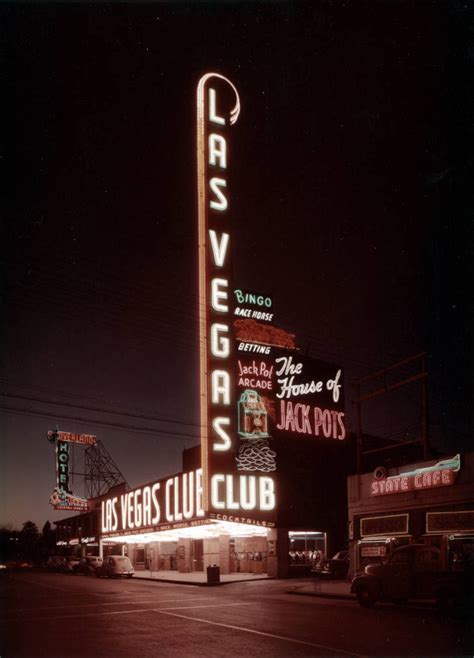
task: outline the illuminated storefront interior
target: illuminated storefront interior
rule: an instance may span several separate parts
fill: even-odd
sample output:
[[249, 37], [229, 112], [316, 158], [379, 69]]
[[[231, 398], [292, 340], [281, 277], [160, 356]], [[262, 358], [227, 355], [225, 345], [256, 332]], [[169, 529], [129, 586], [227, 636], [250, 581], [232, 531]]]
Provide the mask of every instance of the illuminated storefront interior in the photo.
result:
[[183, 573], [206, 571], [207, 566], [219, 565], [221, 574], [243, 573], [266, 574], [268, 569], [268, 539], [271, 533], [269, 528], [222, 521], [210, 521], [203, 525], [117, 536], [102, 539], [103, 556], [120, 551], [130, 557], [136, 568], [155, 572], [164, 571], [177, 571]]
[[288, 531], [289, 541], [289, 550], [290, 568], [299, 565], [312, 565], [321, 561], [327, 554], [327, 550], [326, 533], [314, 531]]

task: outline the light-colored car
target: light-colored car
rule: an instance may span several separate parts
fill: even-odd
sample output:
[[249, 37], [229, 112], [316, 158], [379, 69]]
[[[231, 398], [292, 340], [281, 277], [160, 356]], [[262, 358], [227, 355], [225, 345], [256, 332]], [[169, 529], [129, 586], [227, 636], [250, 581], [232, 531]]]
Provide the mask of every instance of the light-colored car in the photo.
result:
[[79, 562], [74, 568], [74, 573], [88, 575], [94, 575], [97, 568], [102, 565], [103, 561], [102, 557], [96, 556], [85, 556], [81, 557]]
[[78, 566], [80, 559], [78, 558], [71, 557], [67, 559], [67, 560], [60, 568], [61, 571], [65, 573], [74, 573], [77, 566]]
[[124, 576], [132, 578], [134, 574], [134, 569], [128, 557], [119, 555], [114, 555], [104, 558], [103, 562], [95, 571], [96, 577], [110, 577], [108, 578]]

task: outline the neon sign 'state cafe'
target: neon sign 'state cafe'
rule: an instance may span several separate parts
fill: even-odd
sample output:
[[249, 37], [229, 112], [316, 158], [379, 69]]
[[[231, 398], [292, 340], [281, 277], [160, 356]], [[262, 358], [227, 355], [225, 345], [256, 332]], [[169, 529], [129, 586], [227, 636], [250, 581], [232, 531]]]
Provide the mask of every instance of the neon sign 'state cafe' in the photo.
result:
[[[183, 472], [136, 488], [131, 491], [111, 492], [100, 501], [100, 551], [105, 553], [125, 549], [137, 568], [143, 567], [153, 570], [204, 571], [208, 565], [218, 565], [222, 575], [237, 572], [285, 576], [288, 571], [290, 549], [305, 562], [313, 552], [327, 549], [325, 533], [309, 528], [301, 518], [294, 527], [276, 528], [280, 525], [279, 495], [285, 491], [278, 461], [271, 471], [250, 465], [247, 470], [236, 465], [239, 442], [236, 425], [238, 400], [235, 388], [235, 368], [231, 271], [229, 262], [232, 245], [230, 186], [232, 161], [229, 140], [240, 113], [240, 99], [235, 85], [219, 74], [212, 73], [202, 76], [197, 89], [197, 160], [198, 192], [200, 388], [201, 444], [184, 453]], [[281, 459], [281, 468], [285, 468], [289, 460]], [[345, 513], [339, 517], [345, 527]], [[308, 472], [308, 479], [315, 476]]]

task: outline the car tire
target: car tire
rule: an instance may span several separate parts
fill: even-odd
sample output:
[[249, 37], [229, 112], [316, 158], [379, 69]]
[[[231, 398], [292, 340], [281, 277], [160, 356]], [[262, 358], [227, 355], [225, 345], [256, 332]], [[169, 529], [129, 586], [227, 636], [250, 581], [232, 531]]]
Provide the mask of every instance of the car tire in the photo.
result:
[[377, 599], [373, 592], [365, 585], [359, 585], [356, 591], [356, 597], [359, 604], [360, 605], [365, 608], [372, 608], [375, 604]]
[[133, 574], [128, 574], [127, 578], [128, 577], [130, 580], [133, 576]]

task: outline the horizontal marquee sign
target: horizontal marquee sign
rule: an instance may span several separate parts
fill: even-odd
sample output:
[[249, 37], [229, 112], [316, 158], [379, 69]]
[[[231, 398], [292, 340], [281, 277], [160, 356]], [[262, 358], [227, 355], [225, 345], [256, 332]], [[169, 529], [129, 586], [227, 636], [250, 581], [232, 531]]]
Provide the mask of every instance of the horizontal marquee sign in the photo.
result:
[[202, 470], [198, 469], [190, 472], [182, 473], [145, 485], [119, 495], [108, 497], [101, 502], [101, 531], [103, 536], [112, 533], [124, 534], [149, 528], [156, 528], [163, 524], [172, 524], [205, 516], [202, 506]]
[[97, 442], [96, 436], [80, 433], [75, 433], [56, 430], [58, 431], [48, 431], [47, 436], [50, 441], [58, 440], [66, 442], [77, 443], [84, 445], [95, 445]]
[[370, 492], [371, 496], [377, 496], [408, 492], [447, 486], [453, 485], [460, 467], [460, 456], [459, 454], [452, 458], [440, 461], [433, 466], [417, 469], [413, 471], [372, 481], [370, 485]]
[[[215, 514], [206, 514], [203, 508], [202, 501], [203, 482], [202, 469], [179, 474], [150, 483], [119, 495], [111, 496], [101, 502], [101, 530], [102, 536], [137, 534], [148, 531], [185, 528], [207, 518], [216, 519]], [[271, 512], [275, 507], [275, 492], [273, 478], [231, 474], [217, 473], [212, 476], [210, 484], [210, 501], [213, 509], [217, 511], [231, 511], [234, 516], [239, 516], [241, 523], [254, 523], [246, 515], [257, 510]]]

